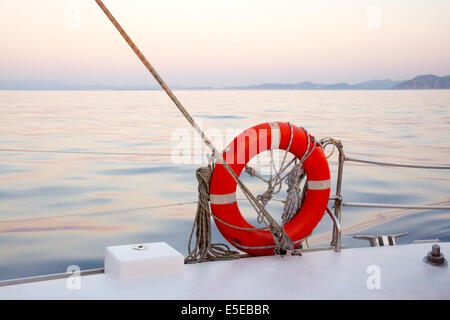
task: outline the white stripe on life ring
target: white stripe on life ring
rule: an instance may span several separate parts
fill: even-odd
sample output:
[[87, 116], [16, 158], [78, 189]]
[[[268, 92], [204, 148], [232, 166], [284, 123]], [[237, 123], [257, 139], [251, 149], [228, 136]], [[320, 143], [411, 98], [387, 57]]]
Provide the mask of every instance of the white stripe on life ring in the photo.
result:
[[322, 190], [329, 189], [331, 186], [329, 178], [328, 180], [310, 181], [309, 179], [307, 182], [307, 188], [310, 190]]
[[219, 204], [217, 205], [224, 204], [230, 204], [236, 202], [236, 193], [231, 193], [229, 194], [222, 194], [224, 195], [216, 194], [210, 194], [210, 203], [213, 204]]
[[281, 139], [281, 132], [279, 126], [277, 122], [270, 122], [269, 124], [271, 128], [271, 149], [279, 149], [279, 147]]

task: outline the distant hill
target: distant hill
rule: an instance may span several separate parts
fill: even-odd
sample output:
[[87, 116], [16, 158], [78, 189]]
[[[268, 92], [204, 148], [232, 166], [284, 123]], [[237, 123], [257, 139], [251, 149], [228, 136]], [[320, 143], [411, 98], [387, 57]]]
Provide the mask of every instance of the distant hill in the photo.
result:
[[300, 83], [291, 84], [273, 83], [265, 83], [257, 85], [245, 86], [241, 86], [223, 87], [219, 89], [232, 90], [309, 90], [320, 89], [321, 85], [310, 82], [302, 82]]
[[359, 88], [357, 89], [372, 90], [387, 90], [393, 88], [394, 86], [399, 84], [403, 82], [404, 81], [396, 81], [388, 79], [381, 80], [375, 79], [376, 80], [372, 80], [365, 82], [359, 83], [352, 86]]
[[227, 87], [221, 88], [219, 89], [232, 90], [387, 90], [398, 84], [404, 81], [394, 81], [389, 79], [381, 80], [376, 79], [365, 82], [354, 84], [352, 85], [344, 82], [332, 84], [320, 84], [309, 82], [310, 81], [292, 84], [270, 83], [266, 83], [258, 85], [247, 86]]
[[391, 88], [395, 90], [402, 89], [409, 89], [413, 90], [422, 89], [450, 89], [450, 75], [441, 77], [435, 75], [430, 74], [426, 75], [421, 75], [407, 81], [405, 81]]

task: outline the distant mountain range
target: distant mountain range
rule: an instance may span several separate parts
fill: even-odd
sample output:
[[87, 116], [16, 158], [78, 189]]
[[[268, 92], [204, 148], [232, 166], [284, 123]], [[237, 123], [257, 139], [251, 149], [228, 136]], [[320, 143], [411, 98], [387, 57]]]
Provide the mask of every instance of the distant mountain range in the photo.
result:
[[[257, 85], [245, 86], [213, 87], [173, 87], [173, 89], [182, 90], [392, 90], [397, 90], [408, 89], [412, 90], [425, 89], [450, 89], [450, 75], [441, 77], [430, 74], [428, 75], [420, 75], [410, 80], [396, 81], [388, 79], [380, 80], [377, 79], [355, 84], [349, 84], [344, 82], [331, 84], [320, 84], [307, 81], [292, 84], [274, 83], [265, 83]], [[97, 85], [76, 85], [60, 81], [36, 80], [0, 80], [0, 90], [161, 90], [157, 87], [135, 86], [119, 86]]]
[[226, 87], [221, 89], [238, 90], [385, 90], [390, 89], [399, 84], [403, 83], [403, 81], [394, 81], [389, 79], [381, 80], [376, 79], [365, 82], [354, 84], [353, 85], [346, 83], [323, 84], [319, 84], [310, 82], [303, 82], [292, 84], [268, 83], [257, 85], [250, 86], [232, 87]]
[[394, 89], [392, 90], [409, 89], [413, 90], [422, 89], [450, 89], [450, 75], [442, 77], [430, 74], [428, 75], [420, 75], [410, 80], [402, 81], [396, 81], [388, 79], [380, 80], [377, 79], [351, 85], [347, 83], [323, 84], [319, 84], [310, 82], [303, 82], [292, 84], [268, 83], [250, 86], [232, 87], [221, 88], [223, 89], [242, 90], [387, 90]]
[[428, 75], [424, 75], [418, 76], [412, 79], [398, 84], [391, 88], [396, 90], [399, 89], [409, 89], [413, 90], [420, 89], [450, 89], [450, 75], [442, 77], [430, 74]]

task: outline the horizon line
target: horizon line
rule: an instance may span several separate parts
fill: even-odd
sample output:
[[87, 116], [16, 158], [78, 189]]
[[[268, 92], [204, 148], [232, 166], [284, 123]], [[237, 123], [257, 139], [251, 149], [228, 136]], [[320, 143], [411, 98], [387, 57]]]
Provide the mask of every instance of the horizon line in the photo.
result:
[[[393, 80], [389, 78], [381, 79], [372, 79], [352, 84], [345, 82], [323, 83], [316, 83], [309, 80], [291, 83], [273, 82], [260, 82], [259, 84], [243, 85], [211, 86], [195, 86], [175, 85], [171, 88], [175, 90], [310, 90], [314, 91], [321, 90], [396, 90], [395, 86], [414, 80], [421, 77], [435, 77], [440, 79], [450, 77], [450, 75], [444, 76], [438, 76], [434, 74], [421, 74], [410, 79], [398, 80]], [[130, 85], [85, 84], [85, 85], [67, 83], [67, 81], [42, 79], [15, 79], [7, 80], [0, 80], [0, 90], [3, 91], [151, 91], [162, 90], [162, 88], [155, 86], [148, 86], [140, 84]], [[446, 89], [444, 88], [421, 88], [424, 89]], [[306, 85], [309, 87], [295, 87], [301, 85]]]

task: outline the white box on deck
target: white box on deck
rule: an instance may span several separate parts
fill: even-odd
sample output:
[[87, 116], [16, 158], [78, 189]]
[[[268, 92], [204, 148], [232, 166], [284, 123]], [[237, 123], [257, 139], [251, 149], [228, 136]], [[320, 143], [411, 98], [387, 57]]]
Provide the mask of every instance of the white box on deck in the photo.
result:
[[184, 268], [184, 258], [182, 254], [164, 242], [158, 242], [135, 245], [124, 245], [107, 247], [105, 253], [105, 274], [110, 275], [115, 278], [124, 279], [135, 279], [182, 273]]

